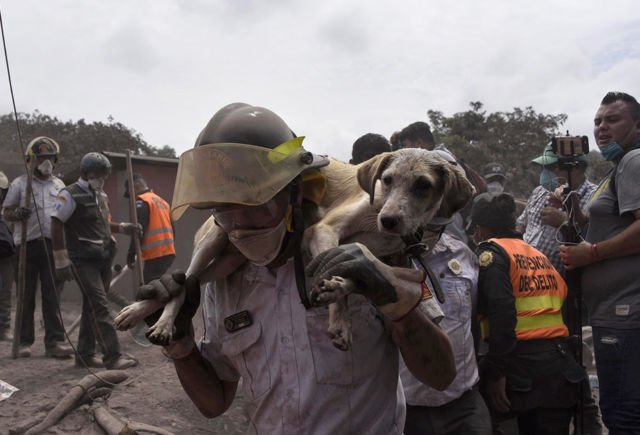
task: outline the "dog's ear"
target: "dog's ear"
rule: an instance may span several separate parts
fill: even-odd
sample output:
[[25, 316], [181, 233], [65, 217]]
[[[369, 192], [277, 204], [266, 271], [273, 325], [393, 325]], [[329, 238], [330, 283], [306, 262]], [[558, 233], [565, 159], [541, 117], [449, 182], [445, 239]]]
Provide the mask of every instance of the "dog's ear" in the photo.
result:
[[374, 157], [362, 163], [358, 166], [357, 177], [360, 187], [370, 195], [370, 203], [373, 205], [375, 193], [375, 185], [377, 180], [380, 179], [382, 172], [385, 170], [395, 157], [392, 152], [385, 152]]
[[456, 163], [450, 162], [444, 162], [435, 169], [442, 177], [444, 184], [444, 196], [439, 210], [438, 215], [448, 218], [465, 207], [468, 202], [473, 196], [475, 192], [475, 188], [467, 178], [464, 171], [461, 166]]

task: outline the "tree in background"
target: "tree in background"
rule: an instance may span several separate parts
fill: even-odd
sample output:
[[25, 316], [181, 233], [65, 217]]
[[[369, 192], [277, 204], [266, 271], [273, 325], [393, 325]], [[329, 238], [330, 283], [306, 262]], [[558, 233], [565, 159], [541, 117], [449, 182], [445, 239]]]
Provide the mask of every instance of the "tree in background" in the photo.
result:
[[[107, 123], [99, 122], [87, 123], [83, 118], [76, 122], [68, 121], [64, 122], [55, 117], [43, 114], [36, 110], [33, 114], [19, 113], [18, 118], [21, 132], [25, 148], [30, 140], [38, 136], [47, 136], [56, 140], [61, 145], [61, 155], [55, 170], [63, 175], [77, 167], [82, 156], [90, 151], [107, 151], [124, 153], [128, 148], [136, 155], [167, 157], [176, 157], [175, 150], [166, 144], [160, 148], [149, 145], [138, 132], [109, 117]], [[0, 115], [0, 142], [3, 153], [3, 163], [11, 165], [22, 165], [22, 153], [15, 122], [14, 114]]]
[[[438, 143], [443, 143], [459, 158], [470, 164], [477, 170], [481, 171], [484, 165], [494, 161], [503, 164], [507, 173], [507, 189], [517, 197], [527, 198], [534, 187], [538, 185], [539, 169], [529, 162], [540, 154], [553, 136], [563, 134], [560, 128], [567, 120], [567, 114], [551, 115], [538, 113], [531, 107], [515, 108], [510, 112], [486, 113], [481, 102], [470, 102], [471, 109], [448, 117], [439, 111], [429, 110], [428, 115], [434, 136]], [[592, 167], [590, 178], [601, 178], [606, 172], [607, 167], [599, 153], [589, 153], [589, 160]], [[570, 132], [574, 135], [588, 134], [591, 132]]]

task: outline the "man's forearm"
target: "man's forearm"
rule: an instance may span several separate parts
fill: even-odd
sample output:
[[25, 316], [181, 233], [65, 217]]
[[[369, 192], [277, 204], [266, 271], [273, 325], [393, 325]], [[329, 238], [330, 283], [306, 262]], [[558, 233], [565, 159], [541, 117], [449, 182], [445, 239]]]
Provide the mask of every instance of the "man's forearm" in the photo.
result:
[[178, 360], [174, 360], [174, 365], [179, 379], [186, 393], [202, 414], [208, 418], [212, 418], [222, 414], [227, 410], [233, 401], [237, 387], [237, 382], [227, 382], [220, 380], [215, 371], [208, 361], [204, 359], [198, 350], [194, 346], [194, 350], [186, 357]]
[[455, 361], [451, 344], [446, 334], [433, 322], [427, 316], [423, 310], [418, 307], [401, 320], [393, 323], [393, 338], [400, 350], [406, 366], [417, 379], [429, 386], [442, 391], [447, 388], [456, 376]]

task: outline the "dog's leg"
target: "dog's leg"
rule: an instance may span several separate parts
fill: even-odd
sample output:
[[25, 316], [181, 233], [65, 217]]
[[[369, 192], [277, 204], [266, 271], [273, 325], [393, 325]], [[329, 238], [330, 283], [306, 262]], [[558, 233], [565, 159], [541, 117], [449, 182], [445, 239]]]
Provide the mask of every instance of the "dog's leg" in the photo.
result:
[[163, 303], [153, 299], [143, 300], [135, 302], [123, 308], [119, 313], [114, 320], [115, 325], [117, 330], [124, 331], [130, 329], [150, 315], [162, 308], [164, 305]]
[[165, 306], [161, 316], [157, 322], [147, 330], [146, 335], [150, 342], [157, 345], [168, 345], [172, 338], [175, 330], [174, 322], [185, 300], [185, 292], [181, 291], [178, 295], [171, 299], [169, 301]]

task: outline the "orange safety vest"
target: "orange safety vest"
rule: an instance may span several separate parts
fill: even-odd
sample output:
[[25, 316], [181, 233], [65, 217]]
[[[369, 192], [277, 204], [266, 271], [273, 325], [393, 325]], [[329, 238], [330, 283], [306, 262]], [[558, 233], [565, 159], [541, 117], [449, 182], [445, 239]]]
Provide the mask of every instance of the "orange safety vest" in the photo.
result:
[[[515, 330], [517, 339], [521, 341], [537, 339], [544, 339], [568, 336], [568, 330], [563, 319], [561, 309], [567, 295], [567, 285], [562, 277], [544, 254], [522, 240], [514, 238], [489, 239], [504, 249], [510, 258], [510, 278], [515, 298], [517, 321]], [[482, 319], [483, 329], [488, 333], [488, 319]]]
[[136, 196], [140, 199], [146, 202], [149, 208], [149, 224], [145, 231], [144, 238], [141, 245], [142, 259], [147, 260], [169, 255], [175, 255], [174, 237], [170, 215], [170, 206], [166, 201], [151, 191]]

